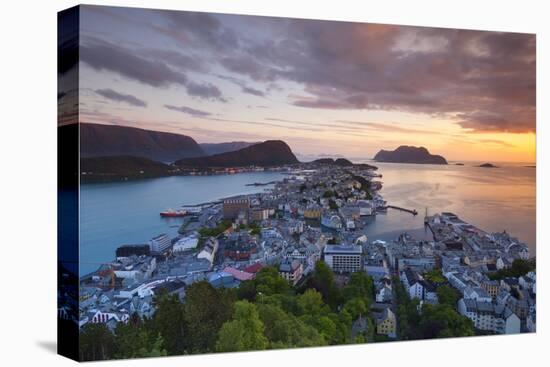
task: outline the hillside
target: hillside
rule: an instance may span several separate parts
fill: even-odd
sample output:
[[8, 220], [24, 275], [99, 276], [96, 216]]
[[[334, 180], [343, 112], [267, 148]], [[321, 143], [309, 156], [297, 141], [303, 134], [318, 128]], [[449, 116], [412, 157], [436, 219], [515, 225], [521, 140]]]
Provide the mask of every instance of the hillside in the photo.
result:
[[345, 166], [353, 166], [354, 164], [350, 161], [348, 159], [342, 158], [337, 158], [336, 160], [332, 158], [321, 158], [315, 160], [309, 163], [328, 165], [335, 165], [344, 167]]
[[439, 155], [433, 155], [424, 147], [405, 146], [401, 146], [392, 151], [381, 150], [375, 155], [374, 160], [378, 162], [404, 163], [425, 164], [448, 164], [445, 158]]
[[142, 157], [157, 161], [166, 162], [172, 162], [178, 159], [202, 156], [205, 154], [195, 140], [188, 136], [178, 134], [146, 130], [137, 128], [123, 126], [107, 125], [84, 123], [80, 125], [80, 145], [81, 157], [122, 156], [131, 156]]
[[290, 148], [285, 142], [278, 140], [271, 140], [253, 145], [236, 151], [223, 153], [210, 156], [182, 159], [175, 162], [176, 166], [201, 168], [212, 167], [235, 167], [258, 166], [265, 167], [289, 164], [299, 163], [296, 157], [293, 153]]
[[258, 142], [254, 142], [234, 141], [236, 142], [212, 143], [205, 143], [199, 144], [203, 151], [208, 155], [213, 155], [220, 154], [228, 152], [235, 151], [248, 147], [252, 145], [258, 144]]
[[142, 157], [126, 156], [111, 156], [105, 157], [80, 158], [80, 175], [82, 183], [95, 182], [113, 181], [167, 176], [174, 173], [171, 166]]

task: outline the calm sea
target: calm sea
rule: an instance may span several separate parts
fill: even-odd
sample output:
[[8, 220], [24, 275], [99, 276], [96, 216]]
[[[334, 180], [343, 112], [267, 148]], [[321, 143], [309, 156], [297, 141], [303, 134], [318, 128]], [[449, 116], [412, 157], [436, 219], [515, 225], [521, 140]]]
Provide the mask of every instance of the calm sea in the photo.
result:
[[505, 230], [527, 244], [530, 248], [531, 256], [535, 256], [536, 244], [536, 169], [523, 164], [511, 163], [498, 163], [499, 168], [486, 168], [476, 167], [479, 163], [466, 162], [464, 166], [458, 166], [452, 163], [448, 165], [422, 165], [368, 162], [377, 165], [382, 176], [383, 187], [381, 192], [388, 204], [417, 210], [419, 215], [415, 216], [389, 209], [387, 215], [378, 215], [367, 230], [370, 239], [391, 239], [404, 230], [418, 237], [431, 238], [430, 234], [425, 231], [423, 221], [426, 211], [431, 215], [438, 212], [447, 211], [455, 213], [462, 219], [484, 230], [492, 232]]
[[[451, 211], [467, 221], [487, 231], [507, 231], [529, 245], [533, 257], [535, 253], [536, 175], [535, 169], [516, 164], [503, 164], [493, 169], [474, 167], [475, 163], [465, 163], [464, 167], [451, 164], [446, 166], [381, 163], [376, 163], [382, 176], [383, 188], [381, 192], [389, 204], [418, 210], [417, 216], [389, 209], [387, 214], [376, 216], [367, 227], [367, 234], [370, 240], [380, 239], [389, 240], [405, 231], [417, 237], [431, 237], [424, 229], [423, 218], [426, 211], [430, 214], [443, 211]], [[171, 177], [121, 183], [89, 184], [81, 186], [80, 199], [81, 203], [80, 244], [81, 275], [96, 270], [100, 262], [111, 261], [114, 257], [116, 248], [122, 244], [146, 243], [152, 237], [161, 233], [175, 235], [181, 222], [179, 218], [165, 219], [159, 217], [159, 212], [168, 208], [176, 208], [185, 204], [196, 204], [234, 195], [261, 191], [267, 187], [246, 186], [247, 183], [273, 181], [284, 177], [281, 173], [263, 172], [232, 175], [194, 177], [190, 176]]]
[[100, 263], [114, 260], [116, 248], [123, 244], [144, 244], [155, 235], [166, 233], [175, 236], [179, 227], [182, 222], [182, 218], [161, 218], [159, 213], [169, 208], [176, 209], [183, 205], [203, 203], [234, 195], [259, 192], [272, 186], [245, 186], [250, 183], [275, 181], [284, 178], [284, 174], [273, 172], [260, 172], [229, 175], [203, 176], [178, 176], [127, 182], [82, 185], [80, 195], [81, 220], [80, 225], [80, 274], [84, 275], [97, 269]]

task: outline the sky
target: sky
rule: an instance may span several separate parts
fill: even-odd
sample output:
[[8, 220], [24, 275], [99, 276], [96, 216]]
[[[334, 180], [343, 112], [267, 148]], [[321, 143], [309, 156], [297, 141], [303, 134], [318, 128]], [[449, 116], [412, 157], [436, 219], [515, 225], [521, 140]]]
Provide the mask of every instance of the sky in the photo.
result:
[[[80, 29], [79, 90], [60, 90], [60, 104], [77, 94], [81, 122], [123, 125], [188, 135], [200, 143], [283, 139], [302, 160], [326, 156], [343, 156], [353, 159], [373, 157], [380, 149], [394, 149], [401, 145], [423, 146], [451, 160], [535, 162], [536, 96], [536, 64], [535, 35], [525, 34], [343, 22], [111, 7], [81, 6]], [[68, 66], [60, 74], [60, 89], [77, 73]]]

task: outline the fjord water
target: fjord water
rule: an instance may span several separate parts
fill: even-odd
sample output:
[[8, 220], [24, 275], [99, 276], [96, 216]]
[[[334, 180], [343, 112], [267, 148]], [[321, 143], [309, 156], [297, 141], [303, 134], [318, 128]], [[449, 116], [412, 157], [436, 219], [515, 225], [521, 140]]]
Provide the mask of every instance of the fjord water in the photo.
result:
[[182, 222], [182, 218], [161, 218], [159, 213], [169, 208], [177, 209], [183, 205], [189, 205], [207, 202], [222, 198], [240, 194], [259, 192], [271, 186], [246, 186], [246, 184], [258, 182], [269, 182], [282, 179], [285, 175], [275, 172], [256, 172], [228, 175], [200, 176], [177, 176], [135, 181], [81, 185], [80, 195], [80, 275], [87, 274], [97, 269], [101, 263], [114, 260], [116, 248], [123, 244], [146, 244], [153, 236], [163, 233], [175, 236], [179, 227]]
[[525, 164], [511, 163], [497, 163], [498, 168], [485, 168], [477, 167], [481, 162], [468, 162], [461, 166], [451, 163], [447, 165], [429, 165], [368, 162], [377, 165], [382, 176], [383, 187], [381, 192], [388, 204], [416, 210], [420, 214], [416, 216], [390, 209], [386, 215], [377, 215], [367, 230], [370, 239], [391, 239], [403, 229], [417, 237], [431, 238], [431, 234], [425, 230], [423, 220], [427, 209], [429, 215], [444, 211], [453, 212], [462, 219], [488, 232], [506, 231], [528, 245], [530, 249], [531, 256], [535, 256], [536, 244], [536, 169]]
[[[405, 231], [419, 238], [431, 238], [430, 233], [424, 229], [423, 221], [426, 208], [429, 214], [444, 211], [450, 211], [486, 231], [507, 231], [529, 245], [533, 257], [535, 253], [535, 187], [536, 169], [517, 164], [499, 164], [499, 168], [485, 168], [475, 167], [476, 163], [467, 163], [463, 166], [449, 165], [427, 165], [384, 163], [376, 163], [382, 176], [383, 186], [381, 193], [389, 204], [417, 210], [418, 216], [390, 209], [387, 213], [379, 215], [372, 219], [366, 229], [369, 240], [381, 239], [389, 241]], [[168, 208], [176, 208], [184, 204], [196, 204], [234, 195], [261, 191], [267, 187], [245, 186], [249, 183], [274, 181], [283, 178], [283, 174], [270, 172], [229, 175], [203, 176], [180, 176], [128, 182], [82, 185], [80, 195], [81, 220], [80, 227], [80, 247], [81, 275], [96, 270], [100, 263], [113, 260], [117, 246], [124, 244], [146, 243], [150, 238], [161, 233], [176, 234], [181, 218], [164, 219], [159, 217], [159, 212]]]

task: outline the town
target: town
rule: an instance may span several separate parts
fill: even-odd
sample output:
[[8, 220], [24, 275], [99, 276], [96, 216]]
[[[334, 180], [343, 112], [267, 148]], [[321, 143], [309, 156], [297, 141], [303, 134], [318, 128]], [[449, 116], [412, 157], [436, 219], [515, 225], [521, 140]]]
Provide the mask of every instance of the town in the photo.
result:
[[[206, 282], [216, 289], [243, 289], [263, 272], [275, 271], [298, 293], [307, 292], [322, 265], [328, 267], [333, 274], [335, 286], [344, 289], [356, 280], [354, 274], [362, 274], [372, 283], [365, 300], [368, 307], [352, 316], [349, 340], [384, 341], [453, 336], [521, 333], [536, 331], [536, 271], [527, 246], [507, 233], [488, 233], [448, 212], [424, 216], [425, 225], [433, 235], [433, 240], [419, 240], [404, 232], [392, 241], [370, 238], [366, 227], [373, 216], [385, 214], [389, 210], [404, 210], [416, 216], [416, 209], [394, 208], [380, 195], [380, 176], [372, 166], [338, 166], [330, 164], [309, 165], [290, 169], [284, 179], [259, 193], [226, 198], [214, 202], [181, 208], [185, 214], [177, 237], [161, 234], [141, 244], [124, 244], [117, 249], [115, 259], [80, 279], [78, 323], [82, 331], [88, 324], [103, 324], [111, 331], [136, 316], [143, 319], [152, 318], [156, 311], [155, 297], [161, 294], [174, 295], [185, 304], [188, 288], [199, 282]], [[423, 317], [437, 317], [437, 305], [446, 305], [446, 310], [467, 323], [473, 332], [429, 335], [429, 330], [420, 336], [413, 324], [424, 325]], [[69, 317], [73, 310], [59, 309], [60, 317]], [[257, 300], [261, 292], [253, 296]]]

